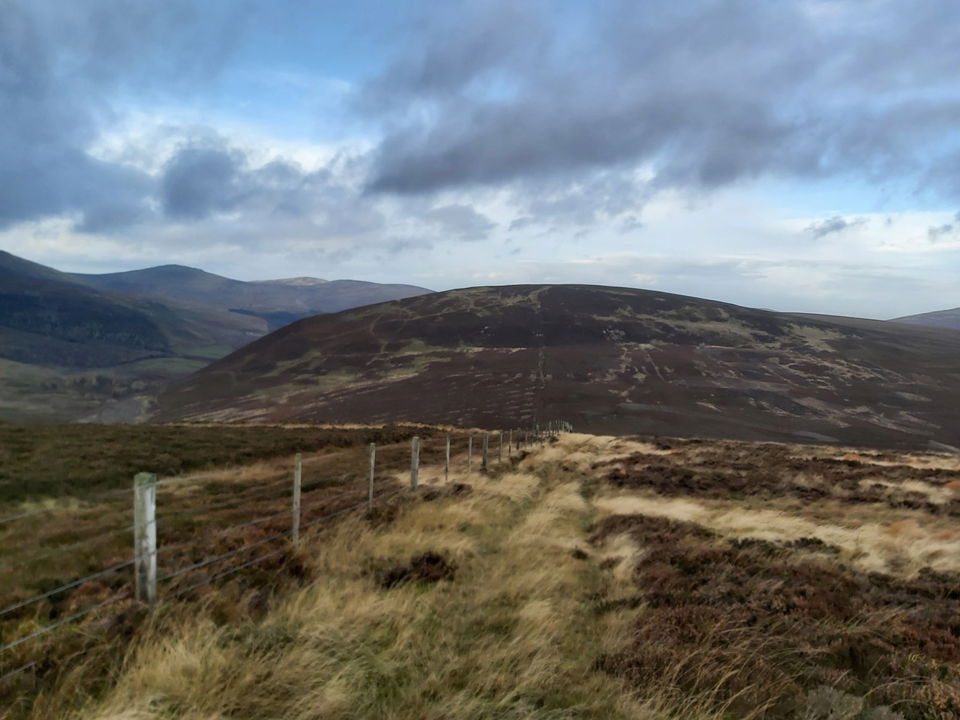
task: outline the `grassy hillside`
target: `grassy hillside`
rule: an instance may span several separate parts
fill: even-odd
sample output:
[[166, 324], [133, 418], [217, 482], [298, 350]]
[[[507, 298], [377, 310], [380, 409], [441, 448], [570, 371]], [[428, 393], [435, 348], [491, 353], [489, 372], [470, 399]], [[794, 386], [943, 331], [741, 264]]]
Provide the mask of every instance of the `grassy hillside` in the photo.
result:
[[490, 287], [444, 292], [300, 321], [257, 341], [178, 384], [160, 398], [156, 419], [382, 422], [396, 420], [497, 427], [531, 424], [548, 417], [569, 419], [578, 428], [601, 433], [655, 433], [763, 440], [839, 442], [925, 448], [931, 440], [960, 447], [960, 333], [875, 321], [769, 312], [700, 299], [633, 289], [566, 285]]
[[[129, 615], [118, 625], [99, 625], [100, 646], [88, 626], [86, 663], [74, 664], [24, 717], [126, 718], [219, 717], [454, 719], [490, 718], [585, 718], [829, 720], [940, 720], [960, 714], [960, 640], [955, 630], [956, 588], [960, 579], [960, 460], [943, 455], [886, 453], [804, 446], [565, 435], [558, 442], [483, 474], [465, 474], [463, 453], [454, 454], [455, 475], [447, 485], [433, 444], [421, 477], [424, 488], [393, 507], [369, 516], [350, 516], [310, 533], [303, 553], [162, 608], [148, 624]], [[119, 633], [133, 633], [135, 640], [121, 666], [106, 661]]]

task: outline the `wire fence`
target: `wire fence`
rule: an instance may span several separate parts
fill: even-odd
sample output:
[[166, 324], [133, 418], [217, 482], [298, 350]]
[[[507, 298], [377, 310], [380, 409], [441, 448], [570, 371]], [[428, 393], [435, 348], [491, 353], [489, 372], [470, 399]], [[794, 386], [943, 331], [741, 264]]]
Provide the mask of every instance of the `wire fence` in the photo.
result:
[[[36, 657], [16, 667], [4, 669], [4, 660], [17, 648], [125, 600], [134, 599], [152, 607], [160, 600], [159, 586], [169, 586], [163, 598], [174, 599], [274, 558], [283, 556], [299, 543], [301, 531], [389, 500], [408, 490], [405, 483], [395, 486], [396, 469], [386, 476], [377, 473], [377, 452], [381, 450], [380, 461], [406, 451], [402, 443], [379, 448], [371, 442], [368, 462], [350, 476], [367, 476], [365, 500], [323, 480], [303, 485], [301, 455], [295, 457], [294, 482], [286, 479], [243, 488], [227, 498], [177, 510], [178, 501], [200, 498], [207, 489], [200, 480], [211, 475], [196, 476], [197, 483], [191, 487], [186, 477], [158, 480], [154, 474], [138, 473], [132, 489], [107, 492], [85, 498], [80, 506], [55, 506], [13, 514], [0, 520], [0, 527], [55, 512], [89, 510], [96, 500], [133, 499], [133, 523], [0, 565], [0, 573], [22, 572], [38, 563], [81, 553], [81, 561], [90, 562], [89, 552], [111, 540], [115, 543], [123, 533], [134, 533], [133, 544], [127, 546], [127, 557], [28, 597], [16, 599], [0, 609], [0, 621], [17, 632], [22, 624], [29, 630], [18, 637], [0, 637], [0, 692], [6, 681], [27, 673], [43, 662]], [[428, 447], [415, 436], [410, 445], [410, 489], [419, 487], [421, 454], [440, 455], [444, 464], [443, 481], [462, 471], [486, 471], [493, 465], [511, 461], [517, 452], [544, 441], [549, 436], [572, 429], [567, 422], [559, 421], [531, 429], [490, 432], [451, 433]], [[101, 581], [116, 585], [117, 576], [132, 568], [134, 577], [123, 580], [123, 587], [106, 598], [62, 615], [54, 606], [46, 614], [52, 622], [36, 627], [43, 619], [40, 603], [67, 595], [86, 584]], [[200, 535], [191, 526], [189, 538], [176, 542], [157, 543], [157, 525], [176, 520], [193, 522], [197, 519], [183, 514], [198, 509], [203, 513]], [[259, 511], [283, 501], [284, 509], [211, 529], [212, 516], [252, 508]], [[246, 538], [237, 546], [182, 564], [182, 555], [199, 552], [218, 543], [235, 544], [239, 532], [262, 527], [268, 532], [265, 536]], [[189, 495], [163, 493], [163, 513], [158, 515], [157, 487], [189, 490]], [[237, 559], [238, 563], [212, 574], [200, 572]], [[464, 455], [459, 468], [451, 467], [454, 448]], [[168, 558], [171, 566], [158, 573], [158, 557]], [[318, 507], [326, 511], [316, 517], [309, 517]], [[123, 515], [129, 523], [130, 505]], [[394, 486], [384, 492], [383, 485], [388, 482]], [[185, 584], [193, 575], [202, 575]]]

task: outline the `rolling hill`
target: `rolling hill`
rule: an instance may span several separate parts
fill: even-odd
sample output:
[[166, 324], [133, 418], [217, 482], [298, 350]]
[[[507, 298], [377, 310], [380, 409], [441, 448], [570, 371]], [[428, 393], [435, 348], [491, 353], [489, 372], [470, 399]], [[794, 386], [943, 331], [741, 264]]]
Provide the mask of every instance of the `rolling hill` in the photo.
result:
[[932, 442], [960, 446], [960, 334], [878, 321], [770, 312], [659, 292], [590, 286], [550, 285], [477, 288], [438, 293], [299, 321], [251, 344], [184, 380], [160, 397], [155, 420], [352, 421], [356, 422], [417, 421], [487, 427], [522, 426], [553, 418], [567, 419], [579, 430], [614, 434], [635, 433], [926, 447]]
[[427, 289], [410, 285], [377, 283], [351, 280], [328, 281], [315, 278], [298, 278], [253, 282], [234, 280], [197, 269], [178, 265], [167, 265], [140, 270], [96, 275], [73, 274], [71, 278], [98, 290], [240, 314], [265, 319], [271, 331], [300, 318], [429, 293]]
[[924, 326], [942, 328], [956, 330], [960, 330], [960, 308], [956, 308], [945, 310], [932, 312], [898, 318], [891, 321], [892, 322]]
[[123, 420], [141, 417], [148, 400], [166, 383], [196, 370], [276, 328], [310, 314], [429, 291], [418, 288], [351, 281], [327, 282], [304, 278], [258, 283], [236, 281], [189, 268], [170, 266], [106, 275], [80, 275], [65, 273], [0, 251], [0, 419], [72, 420], [77, 419]]

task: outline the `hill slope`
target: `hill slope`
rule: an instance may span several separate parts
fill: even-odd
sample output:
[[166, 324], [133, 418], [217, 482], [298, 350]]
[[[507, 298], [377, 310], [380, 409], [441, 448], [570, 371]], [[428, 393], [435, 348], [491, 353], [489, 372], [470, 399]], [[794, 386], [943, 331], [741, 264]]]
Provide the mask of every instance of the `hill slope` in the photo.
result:
[[295, 320], [317, 314], [336, 312], [359, 306], [425, 294], [432, 291], [411, 285], [385, 284], [351, 280], [324, 281], [314, 278], [297, 278], [274, 281], [250, 282], [234, 280], [197, 269], [178, 265], [167, 265], [140, 270], [98, 275], [72, 275], [77, 281], [103, 291], [117, 292], [134, 297], [149, 298], [238, 313], [265, 319], [273, 330]]
[[897, 318], [890, 322], [960, 330], [960, 308], [944, 310]]
[[[81, 275], [65, 273], [0, 251], [0, 419], [75, 419], [124, 420], [139, 417], [147, 399], [169, 380], [189, 373], [274, 329], [308, 315], [429, 291], [411, 286], [345, 281], [328, 282], [310, 278], [254, 283], [235, 281], [188, 267], [168, 266], [108, 275]], [[101, 407], [108, 401], [112, 403], [105, 413]]]
[[416, 421], [497, 427], [523, 425], [554, 418], [570, 420], [576, 428], [592, 432], [719, 436], [748, 439], [837, 440], [847, 443], [918, 447], [933, 441], [960, 446], [960, 334], [876, 321], [785, 314], [650, 291], [586, 286], [514, 286], [451, 291], [300, 321], [261, 339], [185, 380], [160, 398], [156, 420], [231, 420]]

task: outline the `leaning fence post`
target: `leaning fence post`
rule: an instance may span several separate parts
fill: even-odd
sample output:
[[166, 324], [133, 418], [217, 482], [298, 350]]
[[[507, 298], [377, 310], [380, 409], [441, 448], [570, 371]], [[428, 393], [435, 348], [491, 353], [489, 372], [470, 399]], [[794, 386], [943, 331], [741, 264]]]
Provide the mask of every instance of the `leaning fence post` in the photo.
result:
[[467, 471], [468, 475], [471, 471], [472, 465], [473, 439], [473, 435], [474, 434], [470, 433], [468, 443], [467, 466]]
[[446, 439], [445, 464], [445, 482], [449, 482], [450, 455], [451, 457], [451, 438], [450, 434], [447, 434]]
[[137, 600], [153, 605], [157, 598], [156, 491], [156, 474], [143, 472], [136, 475], [134, 479], [134, 525], [135, 547], [135, 590]]
[[488, 468], [488, 457], [489, 435], [488, 431], [483, 433], [482, 454], [482, 472], [487, 472]]
[[419, 464], [420, 444], [420, 438], [416, 436], [412, 438], [411, 449], [411, 468], [410, 481], [411, 489], [416, 489], [418, 485]]
[[374, 480], [376, 456], [376, 444], [371, 442], [369, 445], [369, 465], [368, 488], [368, 510], [372, 510], [374, 495]]
[[292, 502], [292, 521], [291, 536], [293, 545], [298, 547], [300, 539], [301, 499], [302, 475], [302, 458], [300, 453], [296, 453], [295, 460]]

